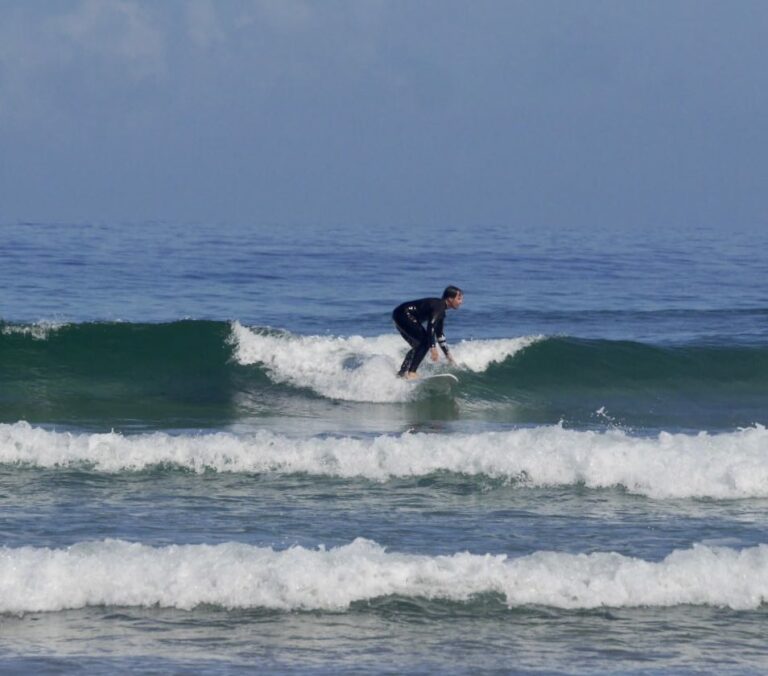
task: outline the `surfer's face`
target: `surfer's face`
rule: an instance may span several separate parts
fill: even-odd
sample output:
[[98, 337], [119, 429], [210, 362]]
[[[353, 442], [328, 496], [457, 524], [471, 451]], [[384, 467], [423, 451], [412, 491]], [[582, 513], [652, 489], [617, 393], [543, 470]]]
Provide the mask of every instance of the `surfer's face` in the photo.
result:
[[458, 309], [463, 302], [463, 294], [459, 293], [455, 298], [451, 299], [447, 299], [447, 307], [454, 309]]

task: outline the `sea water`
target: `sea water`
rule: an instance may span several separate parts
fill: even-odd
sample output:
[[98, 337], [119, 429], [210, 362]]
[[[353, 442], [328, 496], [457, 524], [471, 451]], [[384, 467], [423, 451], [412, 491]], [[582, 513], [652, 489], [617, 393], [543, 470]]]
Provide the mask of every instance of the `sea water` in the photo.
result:
[[[763, 673], [768, 667], [768, 527], [768, 291], [768, 233], [663, 229], [629, 233], [616, 229], [272, 227], [236, 224], [15, 224], [0, 224], [0, 670], [46, 673], [295, 671], [660, 673], [673, 672]], [[452, 396], [430, 394], [394, 377], [407, 347], [391, 323], [391, 309], [402, 301], [438, 294], [448, 283], [464, 288], [465, 304], [446, 318], [446, 333], [458, 365], [424, 363], [422, 373], [454, 372], [461, 381]]]

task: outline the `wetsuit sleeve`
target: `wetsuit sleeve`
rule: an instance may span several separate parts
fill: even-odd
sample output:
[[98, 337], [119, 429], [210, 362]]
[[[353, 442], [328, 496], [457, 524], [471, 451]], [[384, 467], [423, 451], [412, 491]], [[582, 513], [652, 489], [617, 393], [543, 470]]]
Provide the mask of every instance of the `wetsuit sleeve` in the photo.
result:
[[449, 354], [449, 350], [446, 339], [443, 332], [444, 315], [435, 323], [435, 332], [436, 340], [444, 354], [447, 355]]
[[443, 352], [447, 355], [448, 351], [445, 337], [443, 334], [443, 329], [445, 314], [445, 309], [441, 304], [434, 308], [427, 327], [428, 334], [431, 348], [439, 344]]

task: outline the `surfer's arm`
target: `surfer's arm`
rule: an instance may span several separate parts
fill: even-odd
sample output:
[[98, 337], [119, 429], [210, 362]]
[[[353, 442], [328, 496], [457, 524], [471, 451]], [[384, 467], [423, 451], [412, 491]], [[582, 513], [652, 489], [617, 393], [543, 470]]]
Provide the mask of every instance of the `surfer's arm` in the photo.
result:
[[444, 350], [445, 338], [443, 334], [443, 330], [445, 314], [444, 307], [441, 305], [434, 309], [428, 323], [427, 330], [429, 337], [431, 348], [435, 348], [438, 342]]
[[452, 365], [457, 365], [453, 357], [451, 352], [448, 347], [447, 342], [444, 335], [439, 335], [437, 338], [437, 343], [438, 343], [446, 358]]
[[439, 345], [446, 358], [452, 364], [456, 364], [447, 345], [447, 342], [443, 332], [444, 318], [444, 311], [432, 317], [429, 325], [431, 344], [431, 355], [433, 362], [438, 360], [437, 344]]
[[[442, 331], [442, 319], [436, 329], [436, 341], [446, 358], [451, 364], [455, 365], [456, 363], [447, 344], [447, 341]], [[435, 345], [432, 346], [432, 357], [434, 361], [437, 361], [438, 355], [437, 350]]]

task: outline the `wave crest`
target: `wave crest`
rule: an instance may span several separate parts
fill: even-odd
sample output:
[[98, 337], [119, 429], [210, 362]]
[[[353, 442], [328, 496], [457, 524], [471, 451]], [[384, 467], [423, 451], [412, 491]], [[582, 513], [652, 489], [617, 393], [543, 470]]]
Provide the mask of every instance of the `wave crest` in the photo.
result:
[[[414, 397], [413, 385], [394, 377], [408, 349], [403, 340], [396, 334], [368, 338], [362, 337], [301, 336], [249, 329], [234, 321], [231, 340], [236, 361], [243, 365], [257, 364], [265, 368], [273, 381], [310, 389], [324, 397], [354, 401], [387, 402], [406, 401]], [[481, 373], [492, 363], [502, 362], [542, 337], [523, 337], [511, 339], [462, 341], [451, 348], [460, 368]], [[426, 361], [421, 371], [430, 372], [432, 366]]]
[[687, 550], [677, 550], [655, 563], [614, 553], [577, 554], [540, 552], [514, 559], [502, 555], [460, 553], [437, 556], [390, 553], [374, 542], [358, 538], [350, 544], [327, 550], [296, 547], [281, 551], [242, 544], [150, 546], [118, 540], [80, 543], [65, 549], [27, 548], [0, 548], [0, 612], [13, 613], [53, 611], [99, 605], [114, 606], [157, 606], [189, 610], [204, 603], [229, 608], [264, 608], [284, 610], [347, 610], [351, 604], [393, 595], [464, 602], [484, 593], [501, 594], [509, 607], [539, 605], [570, 609], [649, 606], [664, 607], [685, 604], [724, 606], [742, 610], [759, 608], [768, 598], [768, 545], [739, 550], [699, 545]]
[[631, 492], [658, 499], [704, 497], [720, 499], [768, 497], [768, 464], [766, 460], [768, 430], [760, 426], [714, 436], [703, 432], [695, 435], [662, 433], [655, 437], [634, 437], [620, 431], [599, 432], [570, 430], [554, 426], [470, 434], [440, 434], [410, 433], [363, 438], [349, 437], [291, 437], [265, 431], [240, 435], [228, 433], [177, 435], [158, 433], [125, 436], [114, 432], [105, 434], [79, 434], [48, 431], [22, 422], [9, 425], [0, 423], [0, 462], [50, 468], [85, 465], [102, 472], [140, 471], [155, 466], [172, 466], [199, 472], [203, 471], [290, 474], [295, 473], [383, 481], [399, 477], [418, 477], [443, 472], [499, 478], [529, 486], [563, 486], [581, 484], [594, 489], [620, 486]]

